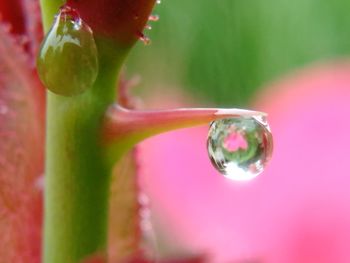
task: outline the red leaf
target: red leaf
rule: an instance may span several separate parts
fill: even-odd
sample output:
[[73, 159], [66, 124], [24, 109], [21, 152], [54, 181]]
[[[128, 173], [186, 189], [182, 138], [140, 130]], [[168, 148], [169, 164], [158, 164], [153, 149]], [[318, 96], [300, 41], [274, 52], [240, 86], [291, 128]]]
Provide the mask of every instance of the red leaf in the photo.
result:
[[43, 36], [41, 21], [39, 2], [38, 0], [13, 0], [11, 1], [0, 1], [0, 22], [2, 21], [10, 26], [10, 32], [20, 38], [24, 45], [26, 50], [30, 53], [31, 64], [33, 67], [39, 45]]
[[38, 0], [22, 0], [22, 6], [24, 11], [25, 31], [25, 35], [28, 40], [28, 50], [31, 56], [31, 63], [34, 67], [35, 63], [36, 57], [43, 35], [40, 8]]
[[38, 186], [38, 179], [42, 176], [43, 170], [43, 101], [39, 94], [40, 85], [28, 65], [28, 58], [21, 47], [10, 35], [7, 28], [0, 24], [0, 144], [0, 253], [2, 262], [18, 262], [35, 263], [39, 262], [41, 240], [41, 190]]
[[22, 6], [20, 0], [12, 0], [10, 1], [0, 1], [0, 14], [1, 20], [5, 21], [11, 25], [11, 32], [17, 34], [24, 34], [25, 30], [25, 25]]

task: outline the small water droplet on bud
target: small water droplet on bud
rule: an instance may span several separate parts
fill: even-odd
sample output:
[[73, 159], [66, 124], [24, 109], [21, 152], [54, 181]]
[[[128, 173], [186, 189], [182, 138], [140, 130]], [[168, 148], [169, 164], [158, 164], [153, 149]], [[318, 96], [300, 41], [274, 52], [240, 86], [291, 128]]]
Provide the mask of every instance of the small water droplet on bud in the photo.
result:
[[149, 17], [149, 21], [154, 21], [155, 22], [159, 20], [159, 15], [150, 15]]
[[232, 180], [244, 181], [253, 179], [263, 171], [272, 154], [273, 144], [272, 135], [267, 122], [263, 117], [258, 116], [250, 118], [232, 118], [216, 120], [212, 122], [209, 131], [207, 145], [209, 156], [214, 167], [222, 174], [226, 177]]
[[152, 29], [152, 26], [147, 24], [146, 26], [145, 24], [145, 29], [150, 30]]
[[149, 45], [151, 42], [150, 38], [146, 36], [142, 33], [141, 33], [139, 37], [139, 40], [143, 42], [145, 46], [146, 45]]
[[156, 4], [161, 4], [161, 0], [156, 0]]

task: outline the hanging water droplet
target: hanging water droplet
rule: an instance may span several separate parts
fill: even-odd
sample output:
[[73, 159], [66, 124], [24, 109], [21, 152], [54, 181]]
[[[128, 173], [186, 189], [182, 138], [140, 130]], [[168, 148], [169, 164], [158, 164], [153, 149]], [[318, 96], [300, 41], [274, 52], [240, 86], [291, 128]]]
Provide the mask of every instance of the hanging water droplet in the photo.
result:
[[232, 118], [216, 120], [211, 123], [207, 143], [208, 153], [212, 163], [217, 170], [226, 177], [233, 180], [251, 180], [263, 171], [272, 154], [273, 145], [271, 132], [266, 120], [263, 116], [259, 117], [241, 118]]
[[80, 94], [92, 86], [96, 79], [98, 70], [97, 50], [92, 31], [88, 25], [83, 21], [75, 10], [66, 6], [61, 8], [59, 14], [57, 15], [53, 25], [43, 42], [37, 60], [37, 65], [39, 76], [47, 88], [51, 91], [59, 95], [70, 96]]
[[150, 15], [149, 17], [149, 21], [154, 21], [155, 22], [159, 20], [159, 15]]
[[158, 4], [161, 4], [161, 0], [156, 0], [157, 5]]

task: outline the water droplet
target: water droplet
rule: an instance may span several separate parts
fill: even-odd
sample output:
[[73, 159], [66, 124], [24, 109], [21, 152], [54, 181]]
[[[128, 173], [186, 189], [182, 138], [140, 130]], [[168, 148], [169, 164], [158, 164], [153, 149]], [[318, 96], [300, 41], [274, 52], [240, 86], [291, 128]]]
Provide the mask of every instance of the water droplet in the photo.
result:
[[145, 46], [146, 45], [149, 45], [151, 42], [150, 38], [141, 33], [139, 37], [139, 40], [143, 42]]
[[145, 29], [150, 30], [152, 29], [152, 26], [147, 24], [146, 26], [145, 24]]
[[37, 66], [40, 78], [48, 89], [53, 92], [60, 95], [69, 96], [80, 94], [92, 86], [96, 79], [98, 71], [97, 49], [91, 28], [81, 19], [77, 11], [66, 6], [61, 8], [59, 14], [57, 15], [53, 25], [43, 42], [37, 60]]
[[149, 17], [149, 21], [154, 21], [155, 22], [159, 20], [159, 15], [150, 15]]
[[157, 5], [158, 4], [161, 4], [161, 0], [156, 0]]
[[273, 143], [270, 129], [264, 116], [259, 116], [250, 118], [230, 118], [217, 120], [212, 122], [209, 131], [207, 144], [209, 156], [214, 167], [222, 174], [229, 179], [243, 181], [252, 179], [261, 173], [264, 169], [272, 154]]

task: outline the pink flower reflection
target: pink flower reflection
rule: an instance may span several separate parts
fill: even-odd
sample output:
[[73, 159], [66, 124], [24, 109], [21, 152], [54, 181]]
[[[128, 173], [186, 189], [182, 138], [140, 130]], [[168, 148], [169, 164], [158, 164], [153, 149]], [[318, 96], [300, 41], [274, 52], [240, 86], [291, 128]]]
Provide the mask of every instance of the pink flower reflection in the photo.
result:
[[240, 149], [246, 150], [248, 146], [244, 134], [243, 135], [233, 127], [229, 134], [224, 140], [223, 145], [228, 151], [233, 152], [234, 152]]
[[143, 143], [141, 149], [142, 182], [152, 201], [154, 210], [173, 239], [182, 242], [194, 251], [202, 251], [213, 254], [217, 262], [230, 262], [241, 259], [257, 259], [262, 262], [277, 263], [319, 263], [350, 262], [350, 112], [350, 63], [337, 63], [332, 65], [316, 67], [296, 73], [266, 89], [260, 94], [258, 109], [269, 113], [269, 119], [274, 137], [274, 154], [271, 162], [264, 173], [251, 182], [232, 182], [219, 175], [211, 165], [206, 153], [206, 139], [208, 127], [203, 127], [164, 134]]

